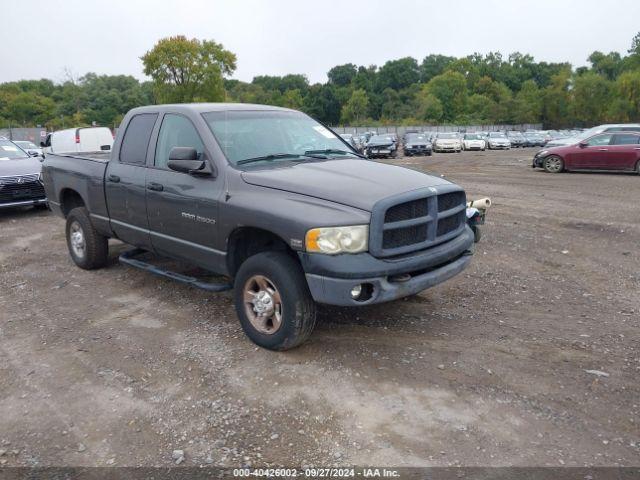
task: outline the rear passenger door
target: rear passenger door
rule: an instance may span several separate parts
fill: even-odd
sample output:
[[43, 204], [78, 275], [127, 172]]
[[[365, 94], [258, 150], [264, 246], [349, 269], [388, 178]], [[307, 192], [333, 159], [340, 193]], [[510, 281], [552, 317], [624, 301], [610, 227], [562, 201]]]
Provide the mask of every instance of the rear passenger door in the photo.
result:
[[609, 147], [610, 151], [608, 156], [606, 169], [615, 170], [631, 170], [635, 169], [636, 164], [640, 151], [640, 144], [638, 143], [640, 135], [629, 133], [619, 133], [615, 134]]
[[120, 147], [118, 158], [112, 157], [108, 164], [105, 176], [105, 192], [111, 227], [119, 239], [132, 245], [149, 250], [151, 245], [146, 207], [146, 162], [151, 135], [158, 117], [158, 113], [143, 113], [133, 116], [127, 125]]
[[216, 238], [218, 215], [218, 202], [223, 193], [223, 179], [212, 176], [201, 176], [170, 170], [167, 165], [170, 151], [175, 147], [191, 147], [196, 149], [201, 159], [212, 163], [211, 158], [205, 147], [201, 134], [189, 118], [177, 113], [165, 113], [158, 134], [155, 149], [155, 158], [147, 173], [147, 211], [152, 245], [157, 252], [176, 258], [181, 258], [217, 272], [224, 271], [225, 253], [214, 248]]

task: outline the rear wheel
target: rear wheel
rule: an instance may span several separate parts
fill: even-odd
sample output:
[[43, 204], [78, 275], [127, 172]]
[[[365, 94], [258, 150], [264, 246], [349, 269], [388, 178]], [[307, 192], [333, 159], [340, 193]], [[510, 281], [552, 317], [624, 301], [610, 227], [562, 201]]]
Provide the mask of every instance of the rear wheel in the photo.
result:
[[235, 279], [235, 307], [243, 330], [252, 341], [262, 347], [272, 350], [285, 350], [293, 348], [301, 344], [309, 337], [315, 326], [316, 320], [316, 307], [308, 288], [302, 269], [296, 261], [284, 252], [264, 252], [252, 256], [241, 265]]
[[108, 238], [102, 235], [96, 230], [92, 224], [87, 211], [84, 207], [73, 208], [67, 217], [66, 228], [66, 236], [69, 252], [72, 259], [78, 267], [89, 270], [103, 267], [107, 263], [108, 255]]
[[563, 160], [559, 156], [555, 155], [550, 155], [544, 159], [543, 166], [544, 170], [550, 173], [559, 173], [563, 171], [564, 167]]

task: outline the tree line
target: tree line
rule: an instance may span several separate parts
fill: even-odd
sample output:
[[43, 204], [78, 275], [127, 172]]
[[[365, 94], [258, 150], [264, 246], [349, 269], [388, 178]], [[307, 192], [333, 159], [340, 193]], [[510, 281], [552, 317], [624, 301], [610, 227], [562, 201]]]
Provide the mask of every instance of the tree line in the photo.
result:
[[588, 58], [588, 66], [573, 68], [570, 63], [536, 62], [532, 56], [515, 52], [505, 58], [499, 53], [475, 54], [460, 58], [433, 54], [419, 60], [409, 57], [389, 61], [380, 66], [359, 66], [352, 63], [336, 66], [328, 71], [326, 83], [310, 83], [305, 75], [256, 76], [250, 83], [228, 78], [236, 70], [236, 56], [216, 42], [179, 36], [162, 39], [141, 58], [145, 73], [152, 80], [140, 82], [132, 76], [87, 74], [79, 78], [68, 75], [64, 81], [56, 83], [50, 80], [24, 80], [0, 84], [0, 126], [45, 126], [50, 129], [93, 124], [115, 127], [130, 108], [155, 103], [174, 103], [200, 101], [223, 101], [267, 104], [299, 109], [328, 124], [372, 125], [377, 124], [503, 124], [542, 123], [547, 128], [586, 126], [608, 122], [640, 121], [640, 33], [633, 38], [628, 54], [593, 52]]

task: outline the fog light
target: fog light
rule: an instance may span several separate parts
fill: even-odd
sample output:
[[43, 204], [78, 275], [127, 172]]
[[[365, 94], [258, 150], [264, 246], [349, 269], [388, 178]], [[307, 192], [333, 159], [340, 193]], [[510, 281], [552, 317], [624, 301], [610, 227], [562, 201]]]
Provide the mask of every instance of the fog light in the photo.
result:
[[362, 285], [357, 285], [352, 288], [350, 293], [352, 298], [355, 299], [356, 299], [361, 295], [362, 291]]

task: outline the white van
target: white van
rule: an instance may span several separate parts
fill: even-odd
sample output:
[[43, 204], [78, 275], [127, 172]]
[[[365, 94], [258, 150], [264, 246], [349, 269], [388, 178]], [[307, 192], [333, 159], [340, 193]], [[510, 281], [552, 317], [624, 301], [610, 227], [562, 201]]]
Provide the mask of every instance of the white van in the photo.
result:
[[110, 152], [112, 148], [114, 139], [111, 130], [106, 127], [87, 127], [81, 128], [68, 129], [57, 131], [47, 134], [45, 141], [41, 143], [44, 153], [54, 153], [58, 154], [71, 153], [78, 153], [99, 152], [103, 151]]

